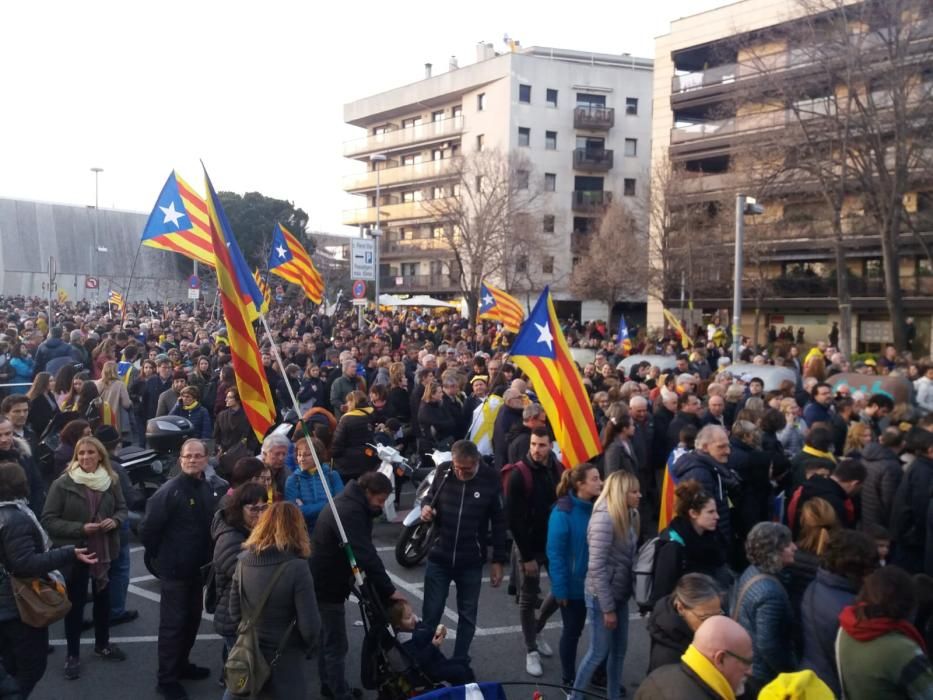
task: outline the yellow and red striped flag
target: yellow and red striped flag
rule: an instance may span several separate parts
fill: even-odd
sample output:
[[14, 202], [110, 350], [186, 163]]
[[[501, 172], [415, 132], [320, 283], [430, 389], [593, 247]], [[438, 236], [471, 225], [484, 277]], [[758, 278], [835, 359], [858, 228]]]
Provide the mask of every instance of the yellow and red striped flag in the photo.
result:
[[310, 257], [297, 238], [281, 225], [277, 223], [274, 228], [272, 244], [268, 265], [269, 272], [273, 273], [286, 280], [302, 287], [307, 297], [315, 304], [320, 304], [323, 299], [324, 285], [321, 276], [315, 267]]
[[275, 411], [272, 396], [261, 361], [259, 349], [250, 320], [249, 304], [261, 308], [262, 297], [232, 233], [229, 223], [209, 178], [205, 170], [208, 209], [212, 248], [215, 257], [218, 289], [221, 299], [233, 365], [242, 407], [257, 438], [261, 441], [275, 420]]
[[692, 340], [674, 314], [665, 308], [662, 308], [663, 314], [668, 323], [680, 336], [681, 342], [683, 349], [688, 350], [692, 348]]
[[148, 220], [142, 236], [142, 243], [150, 247], [178, 253], [189, 258], [213, 267], [216, 261], [212, 247], [207, 205], [197, 192], [173, 171], [164, 185], [154, 208]]
[[263, 314], [268, 312], [271, 301], [271, 292], [267, 283], [261, 276], [258, 268], [255, 268], [253, 272], [253, 277], [262, 295], [263, 300], [259, 312]]
[[123, 310], [125, 304], [122, 295], [118, 292], [112, 289], [108, 290], [108, 305], [116, 306], [118, 310]]
[[525, 312], [518, 300], [504, 291], [497, 288], [483, 281], [480, 288], [479, 311], [478, 318], [501, 322], [507, 331], [517, 334], [525, 316]]
[[562, 460], [567, 468], [586, 462], [602, 451], [590, 401], [559, 324], [549, 291], [546, 286], [528, 318], [522, 326], [512, 346], [511, 359], [531, 379], [539, 401], [544, 409], [561, 450]]

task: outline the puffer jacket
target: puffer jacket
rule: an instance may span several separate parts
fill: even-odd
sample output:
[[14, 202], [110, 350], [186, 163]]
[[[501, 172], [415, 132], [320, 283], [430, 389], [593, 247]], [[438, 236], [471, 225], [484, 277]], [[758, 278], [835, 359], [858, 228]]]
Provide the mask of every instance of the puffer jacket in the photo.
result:
[[646, 626], [651, 642], [649, 664], [646, 673], [650, 673], [655, 669], [663, 665], [678, 663], [680, 659], [693, 639], [693, 632], [675, 608], [672, 595], [666, 595], [657, 601], [647, 622]]
[[596, 597], [600, 610], [604, 613], [616, 611], [617, 603], [624, 603], [631, 596], [634, 580], [633, 564], [637, 549], [637, 511], [630, 511], [631, 519], [631, 527], [625, 537], [620, 537], [616, 534], [612, 519], [606, 507], [606, 502], [595, 504], [588, 528], [587, 537], [589, 549], [588, 567], [585, 579], [585, 591]]
[[236, 636], [237, 626], [230, 613], [229, 607], [231, 587], [238, 559], [243, 545], [249, 534], [245, 529], [236, 527], [227, 523], [222, 509], [215, 514], [211, 527], [211, 536], [214, 543], [213, 556], [213, 564], [217, 597], [217, 604], [213, 622], [215, 631], [222, 636]]
[[931, 488], [933, 488], [933, 459], [921, 456], [913, 460], [899, 486], [895, 498], [891, 526], [891, 534], [898, 547], [894, 562], [913, 573], [919, 572], [923, 560], [926, 541], [927, 510], [929, 509]]
[[763, 683], [768, 683], [781, 673], [793, 671], [797, 668], [793, 646], [793, 613], [788, 595], [780, 581], [773, 574], [758, 580], [748, 588], [741, 603], [741, 610], [736, 610], [737, 598], [747, 582], [762, 572], [754, 565], [749, 565], [732, 590], [730, 601], [731, 616], [742, 625], [751, 636], [754, 650], [752, 676]]
[[862, 462], [866, 469], [867, 474], [860, 491], [861, 507], [861, 521], [864, 529], [875, 527], [889, 528], [895, 495], [903, 475], [901, 463], [897, 454], [888, 447], [872, 442], [862, 450]]
[[374, 449], [367, 445], [376, 443], [371, 420], [372, 407], [352, 410], [343, 415], [337, 425], [331, 448], [332, 462], [333, 467], [340, 475], [344, 482], [357, 478], [368, 471], [375, 470], [379, 465], [379, 459]]
[[[297, 500], [301, 501], [299, 507], [304, 517], [310, 533], [313, 529], [319, 514], [328, 503], [325, 491], [320, 476], [316, 473], [300, 470], [289, 475], [286, 481], [284, 492], [284, 500], [297, 504]], [[343, 489], [343, 482], [339, 474], [322, 463], [323, 476], [327, 479], [332, 496], [336, 497]]]
[[714, 460], [709, 454], [699, 451], [684, 453], [676, 462], [673, 469], [673, 477], [678, 484], [681, 480], [695, 479], [702, 485], [704, 491], [713, 496], [716, 502], [719, 519], [716, 526], [725, 543], [732, 543], [732, 532], [731, 515], [729, 501], [729, 489], [734, 489], [738, 484], [738, 478], [725, 464], [721, 464]]
[[858, 590], [849, 579], [821, 568], [817, 572], [816, 577], [804, 594], [801, 609], [801, 621], [803, 642], [801, 667], [813, 670], [833, 691], [835, 697], [841, 696], [841, 688], [837, 672], [835, 657], [835, 641], [839, 627], [839, 615], [844, 608], [854, 603]]
[[688, 519], [681, 516], [675, 516], [667, 527], [660, 533], [655, 558], [651, 604], [671, 593], [681, 577], [688, 573], [703, 573], [711, 576], [723, 583], [726, 568], [725, 547], [717, 531], [706, 531], [702, 534], [698, 534]]
[[551, 582], [551, 590], [554, 597], [560, 600], [584, 600], [584, 581], [588, 565], [589, 551], [587, 540], [587, 528], [593, 509], [593, 502], [585, 501], [570, 493], [558, 500], [550, 514], [548, 526], [547, 545], [548, 571]]
[[[17, 577], [36, 577], [65, 566], [74, 560], [74, 546], [66, 546], [44, 551], [42, 534], [29, 516], [12, 503], [6, 502], [0, 506], [0, 564], [8, 572]], [[19, 615], [9, 577], [0, 573], [0, 622], [18, 619]]]

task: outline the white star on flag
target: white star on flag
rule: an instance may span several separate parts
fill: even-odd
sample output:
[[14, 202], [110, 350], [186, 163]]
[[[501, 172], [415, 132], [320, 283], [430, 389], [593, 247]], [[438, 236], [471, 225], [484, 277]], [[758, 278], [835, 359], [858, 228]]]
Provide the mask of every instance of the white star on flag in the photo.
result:
[[164, 216], [163, 224], [168, 223], [170, 220], [176, 228], [179, 228], [178, 220], [186, 215], [184, 211], [180, 212], [175, 209], [175, 202], [171, 201], [168, 207], [159, 207], [162, 212], [163, 212]]
[[542, 324], [534, 323], [539, 332], [539, 336], [536, 342], [541, 343], [546, 343], [548, 347], [549, 351], [553, 351], [553, 337], [550, 331], [549, 325], [548, 323]]
[[280, 258], [285, 259], [287, 251], [285, 248], [280, 245], [276, 249], [277, 254]]
[[487, 294], [487, 296], [483, 297], [483, 305], [485, 306], [489, 306], [493, 305], [494, 301], [494, 298], [490, 295]]

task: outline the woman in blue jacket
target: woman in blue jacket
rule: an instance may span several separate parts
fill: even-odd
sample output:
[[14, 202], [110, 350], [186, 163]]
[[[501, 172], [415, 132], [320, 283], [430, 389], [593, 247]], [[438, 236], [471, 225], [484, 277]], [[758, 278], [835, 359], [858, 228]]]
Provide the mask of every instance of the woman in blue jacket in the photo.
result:
[[328, 502], [320, 476], [325, 477], [333, 497], [343, 490], [343, 481], [338, 473], [325, 464], [327, 458], [326, 449], [322, 441], [312, 436], [311, 441], [321, 463], [322, 474], [318, 475], [312, 452], [303, 436], [295, 443], [295, 455], [300, 469], [289, 476], [286, 482], [284, 496], [285, 500], [297, 504], [303, 515], [310, 534], [313, 530], [318, 516]]
[[[13, 383], [23, 384], [32, 382], [33, 378], [35, 364], [33, 358], [26, 352], [22, 343], [16, 343], [14, 346], [10, 356], [9, 362], [16, 375], [10, 381]], [[23, 391], [17, 390], [17, 393], [26, 393]]]
[[585, 624], [587, 612], [584, 600], [584, 581], [588, 564], [587, 527], [592, 513], [593, 503], [602, 490], [602, 482], [596, 465], [584, 463], [564, 472], [557, 488], [558, 499], [550, 515], [547, 542], [547, 554], [552, 591], [560, 607], [563, 624], [559, 648], [563, 683], [566, 688], [572, 688], [575, 676], [577, 647]]

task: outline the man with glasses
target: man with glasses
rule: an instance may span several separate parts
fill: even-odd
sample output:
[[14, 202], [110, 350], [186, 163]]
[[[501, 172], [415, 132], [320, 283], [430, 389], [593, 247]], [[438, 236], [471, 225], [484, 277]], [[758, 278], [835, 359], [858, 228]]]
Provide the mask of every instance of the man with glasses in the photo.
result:
[[640, 686], [634, 700], [652, 700], [656, 698], [721, 698], [731, 700], [744, 693], [746, 681], [751, 674], [753, 650], [752, 641], [747, 631], [732, 619], [722, 615], [713, 615], [702, 622], [696, 631], [693, 641], [678, 663], [661, 666], [650, 673]]
[[158, 640], [158, 677], [157, 692], [169, 700], [185, 700], [188, 696], [180, 681], [206, 679], [211, 670], [191, 664], [189, 657], [201, 621], [203, 588], [201, 568], [212, 559], [211, 523], [217, 503], [222, 493], [205, 479], [204, 473], [208, 463], [206, 445], [199, 439], [189, 439], [183, 444], [180, 454], [181, 473], [163, 484], [147, 503], [146, 514], [139, 527], [139, 537], [146, 550], [147, 565], [160, 580], [161, 588], [160, 617]]

